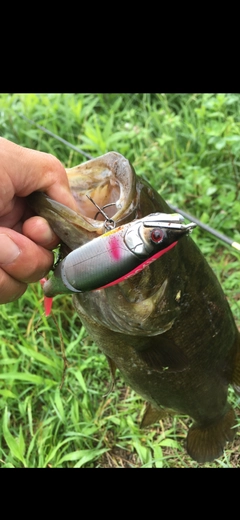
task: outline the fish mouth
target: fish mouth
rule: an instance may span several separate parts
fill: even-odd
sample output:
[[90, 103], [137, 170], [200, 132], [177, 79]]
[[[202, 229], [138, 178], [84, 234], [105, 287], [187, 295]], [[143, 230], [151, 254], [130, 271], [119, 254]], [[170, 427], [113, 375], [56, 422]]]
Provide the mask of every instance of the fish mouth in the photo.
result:
[[[42, 192], [35, 192], [28, 197], [29, 204], [37, 214], [47, 219], [52, 228], [62, 241], [71, 249], [78, 247], [98, 236], [106, 232], [106, 216], [116, 225], [121, 225], [139, 217], [138, 210], [140, 194], [136, 188], [136, 173], [127, 159], [117, 152], [109, 152], [109, 153], [66, 170], [71, 191], [76, 201], [79, 210], [76, 212], [65, 206], [51, 199]], [[96, 208], [94, 203], [100, 208]]]

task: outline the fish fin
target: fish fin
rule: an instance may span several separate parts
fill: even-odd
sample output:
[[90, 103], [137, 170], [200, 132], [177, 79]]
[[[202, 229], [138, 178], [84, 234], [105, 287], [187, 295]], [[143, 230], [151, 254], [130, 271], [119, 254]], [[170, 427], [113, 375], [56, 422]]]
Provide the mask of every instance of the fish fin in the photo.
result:
[[232, 380], [232, 385], [236, 393], [240, 394], [240, 346], [238, 346], [238, 348], [234, 365], [233, 375]]
[[106, 355], [106, 356], [110, 370], [111, 378], [111, 382], [108, 393], [107, 392], [107, 396], [110, 392], [111, 393], [114, 388], [115, 380], [115, 375], [117, 367], [115, 363], [110, 357]]
[[151, 425], [164, 418], [168, 413], [168, 411], [164, 409], [160, 410], [155, 408], [150, 404], [152, 403], [147, 403], [144, 413], [143, 417], [140, 424], [140, 428], [145, 428]]
[[151, 346], [145, 349], [137, 352], [140, 357], [148, 366], [148, 367], [157, 371], [165, 371], [173, 372], [182, 371], [187, 368], [188, 364], [188, 359], [182, 350], [172, 341], [166, 338], [160, 338], [159, 336], [151, 337], [151, 343], [154, 342]]
[[237, 431], [231, 428], [236, 424], [236, 417], [233, 409], [229, 407], [226, 413], [217, 421], [207, 426], [203, 427], [197, 425], [193, 425], [188, 432], [187, 441], [187, 452], [193, 459], [200, 463], [210, 462], [222, 455], [224, 447], [227, 441], [233, 441], [236, 432]]

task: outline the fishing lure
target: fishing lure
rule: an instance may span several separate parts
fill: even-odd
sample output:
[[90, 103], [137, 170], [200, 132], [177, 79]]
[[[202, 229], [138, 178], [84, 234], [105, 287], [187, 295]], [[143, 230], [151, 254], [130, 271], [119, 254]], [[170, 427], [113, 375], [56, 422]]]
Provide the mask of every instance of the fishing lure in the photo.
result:
[[[48, 297], [44, 296], [44, 306], [45, 316], [47, 316], [47, 318], [50, 314], [52, 309], [53, 299]], [[40, 280], [40, 284], [43, 286], [47, 281], [47, 279], [45, 277]]]
[[185, 219], [179, 214], [153, 213], [145, 217], [113, 229], [74, 250], [66, 256], [64, 260], [59, 263], [55, 269], [54, 274], [43, 286], [44, 294], [49, 297], [63, 293], [76, 293], [105, 288], [119, 283], [127, 278], [131, 277], [174, 247], [179, 239], [190, 232], [197, 225], [193, 223], [185, 225], [181, 222]]

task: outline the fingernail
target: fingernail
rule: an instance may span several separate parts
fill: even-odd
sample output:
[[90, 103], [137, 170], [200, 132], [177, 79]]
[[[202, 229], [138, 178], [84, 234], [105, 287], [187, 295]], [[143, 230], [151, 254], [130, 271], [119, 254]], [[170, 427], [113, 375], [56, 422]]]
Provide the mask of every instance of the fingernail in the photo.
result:
[[20, 253], [20, 251], [18, 247], [11, 239], [8, 235], [4, 234], [0, 234], [0, 264], [5, 265], [9, 264], [15, 261], [17, 257]]

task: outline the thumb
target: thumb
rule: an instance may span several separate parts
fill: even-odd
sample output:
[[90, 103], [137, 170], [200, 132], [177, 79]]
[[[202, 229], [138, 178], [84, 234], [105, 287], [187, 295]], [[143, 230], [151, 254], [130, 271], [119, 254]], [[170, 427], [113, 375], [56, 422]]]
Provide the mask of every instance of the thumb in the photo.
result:
[[4, 276], [4, 272], [11, 277], [10, 278], [18, 282], [25, 284], [37, 281], [46, 275], [52, 266], [53, 260], [53, 256], [52, 252], [45, 249], [21, 234], [8, 228], [0, 228], [0, 266], [1, 274], [0, 285], [1, 303], [3, 303], [2, 298], [2, 294], [9, 295], [13, 291], [12, 287], [8, 289], [7, 285], [8, 281], [8, 277]]

